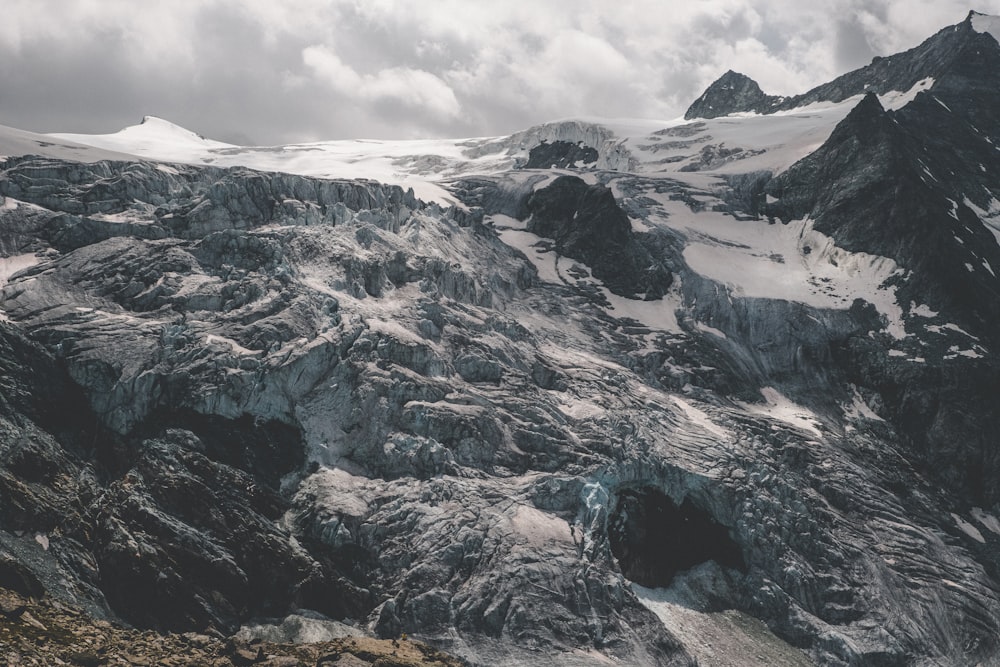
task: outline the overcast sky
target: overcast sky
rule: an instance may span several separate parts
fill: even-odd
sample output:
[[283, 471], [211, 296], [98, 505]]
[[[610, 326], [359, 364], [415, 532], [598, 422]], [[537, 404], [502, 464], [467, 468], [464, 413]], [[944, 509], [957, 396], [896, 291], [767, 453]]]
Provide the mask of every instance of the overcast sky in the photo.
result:
[[884, 55], [913, 47], [942, 27], [962, 21], [970, 8], [1000, 15], [1000, 0], [914, 0], [161, 0], [3, 0], [0, 16], [0, 124], [44, 132], [110, 132], [138, 122], [144, 114], [158, 115], [212, 138], [239, 143], [272, 144], [337, 138], [394, 138], [487, 136], [509, 133], [548, 120], [579, 116], [675, 118], [716, 78], [730, 68], [751, 76], [770, 94], [795, 94]]

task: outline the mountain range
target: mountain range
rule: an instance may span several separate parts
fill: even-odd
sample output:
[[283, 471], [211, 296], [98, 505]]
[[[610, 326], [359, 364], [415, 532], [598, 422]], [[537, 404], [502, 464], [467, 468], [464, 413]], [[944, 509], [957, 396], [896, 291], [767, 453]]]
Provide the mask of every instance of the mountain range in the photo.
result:
[[[289, 641], [367, 634], [381, 638], [414, 637], [476, 665], [982, 665], [1000, 663], [1000, 205], [1000, 18], [974, 13], [911, 50], [881, 59], [796, 97], [769, 96], [745, 74], [726, 72], [677, 120], [562, 119], [504, 137], [415, 141], [340, 141], [252, 148], [212, 141], [155, 116], [109, 135], [40, 134], [0, 128], [0, 588], [74, 607], [94, 619], [156, 631]], [[36, 633], [14, 640], [6, 629], [0, 640], [27, 656], [47, 641]]]

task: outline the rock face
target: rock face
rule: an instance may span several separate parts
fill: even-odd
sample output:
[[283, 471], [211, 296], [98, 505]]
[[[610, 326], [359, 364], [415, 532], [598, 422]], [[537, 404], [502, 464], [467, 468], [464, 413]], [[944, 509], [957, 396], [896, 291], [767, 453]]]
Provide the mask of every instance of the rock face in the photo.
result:
[[768, 113], [781, 103], [783, 98], [764, 94], [757, 83], [745, 75], [729, 70], [713, 83], [686, 111], [685, 118], [714, 118], [736, 112], [745, 112]]
[[583, 145], [581, 141], [575, 144], [565, 141], [557, 140], [550, 143], [544, 141], [530, 150], [528, 159], [523, 168], [530, 169], [567, 168], [587, 166], [592, 166], [597, 162], [599, 155], [598, 151], [592, 147]]
[[[889, 57], [877, 57], [867, 66], [848, 73], [799, 95], [785, 97], [766, 95], [752, 79], [730, 70], [713, 83], [686, 111], [685, 118], [713, 118], [739, 112], [769, 113], [792, 109], [817, 102], [840, 102], [854, 96], [869, 93], [884, 94], [892, 91], [907, 92], [924, 79], [932, 79], [936, 81], [957, 62], [973, 54], [993, 51], [996, 40], [992, 35], [976, 29], [974, 22], [977, 16], [983, 16], [972, 11], [962, 23], [945, 28], [915, 48]], [[990, 76], [986, 69], [977, 72], [984, 76]]]
[[[813, 151], [782, 172], [746, 170], [720, 142], [696, 147], [709, 120], [624, 138], [591, 123], [557, 123], [497, 141], [490, 151], [523, 151], [547, 141], [536, 165], [449, 182], [460, 207], [424, 203], [399, 187], [252, 171], [133, 161], [72, 162], [34, 156], [7, 157], [0, 166], [0, 586], [146, 629], [271, 638], [330, 633], [416, 636], [478, 665], [714, 664], [829, 665], [992, 664], [1000, 655], [1000, 536], [997, 431], [997, 238], [1000, 44], [967, 22], [901, 57], [891, 75], [937, 79], [895, 112], [866, 96]], [[635, 155], [700, 150], [699, 166], [657, 176], [630, 171]], [[709, 97], [720, 104], [772, 104], [751, 82], [733, 75]], [[591, 152], [599, 154], [593, 168], [565, 174]]]
[[589, 186], [577, 177], [563, 175], [546, 187], [535, 192], [526, 200], [526, 210], [531, 217], [526, 228], [537, 236], [554, 239], [557, 253], [580, 261], [591, 268], [593, 275], [605, 283], [612, 292], [630, 297], [643, 296], [649, 300], [661, 298], [671, 286], [672, 276], [666, 265], [669, 259], [664, 252], [657, 253], [657, 243], [647, 243], [633, 232], [629, 217], [616, 203], [610, 189], [600, 185]]

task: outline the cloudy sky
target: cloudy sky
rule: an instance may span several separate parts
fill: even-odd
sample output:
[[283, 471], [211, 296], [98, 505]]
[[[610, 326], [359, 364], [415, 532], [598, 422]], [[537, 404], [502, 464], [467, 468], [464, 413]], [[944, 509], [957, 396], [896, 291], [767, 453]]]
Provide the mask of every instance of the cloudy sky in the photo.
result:
[[[463, 137], [504, 134], [549, 120], [579, 116], [675, 118], [713, 80], [730, 68], [750, 75], [770, 94], [795, 94], [882, 56], [914, 46], [940, 28], [961, 21], [972, 7], [964, 0], [287, 0], [4, 0], [0, 28], [0, 124], [44, 132], [113, 132], [152, 113], [210, 137], [238, 143], [271, 144], [339, 138]], [[975, 0], [977, 10], [1000, 15], [1000, 0]]]

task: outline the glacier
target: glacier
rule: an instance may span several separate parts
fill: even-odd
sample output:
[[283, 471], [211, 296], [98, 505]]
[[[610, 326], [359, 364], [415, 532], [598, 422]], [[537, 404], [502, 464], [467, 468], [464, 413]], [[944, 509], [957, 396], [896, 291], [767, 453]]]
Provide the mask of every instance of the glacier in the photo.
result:
[[36, 134], [0, 127], [0, 499], [1, 580], [65, 600], [98, 617], [163, 630], [273, 637], [348, 632], [392, 638], [407, 633], [480, 665], [804, 665], [992, 664], [1000, 655], [1000, 543], [996, 397], [1000, 252], [995, 227], [1000, 49], [988, 19], [974, 13], [908, 52], [872, 64], [796, 98], [770, 98], [751, 81], [736, 96], [727, 82], [710, 89], [713, 115], [667, 120], [567, 118], [503, 137], [401, 141], [335, 141], [264, 148], [218, 143], [154, 116], [112, 135]]

